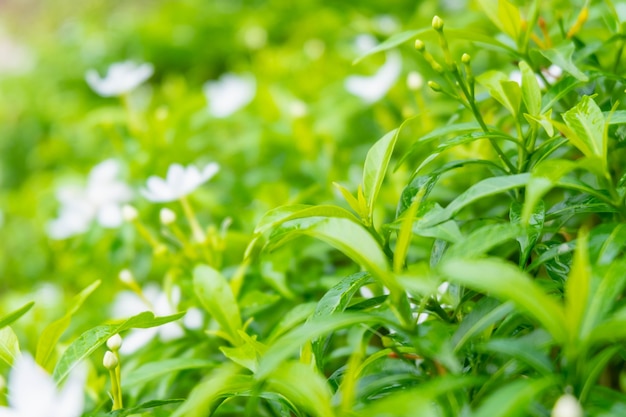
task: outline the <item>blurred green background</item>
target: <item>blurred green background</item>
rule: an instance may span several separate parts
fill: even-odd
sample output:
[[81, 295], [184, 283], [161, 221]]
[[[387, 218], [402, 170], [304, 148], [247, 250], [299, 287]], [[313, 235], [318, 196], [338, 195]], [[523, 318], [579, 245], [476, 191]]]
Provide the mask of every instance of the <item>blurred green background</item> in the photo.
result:
[[[123, 286], [116, 278], [121, 269], [130, 268], [140, 282], [162, 280], [165, 272], [183, 261], [171, 256], [157, 256], [131, 223], [109, 230], [94, 223], [87, 233], [60, 240], [50, 239], [45, 226], [59, 214], [57, 191], [68, 183], [84, 184], [90, 169], [111, 157], [122, 163], [121, 177], [136, 193], [131, 203], [139, 210], [141, 220], [154, 235], [160, 235], [159, 210], [167, 206], [183, 216], [177, 203], [153, 204], [138, 193], [150, 175], [164, 176], [171, 163], [204, 165], [215, 160], [223, 166], [219, 174], [190, 197], [202, 224], [219, 226], [227, 216], [232, 219], [222, 266], [227, 269], [239, 265], [257, 220], [268, 210], [287, 203], [343, 203], [331, 184], [338, 181], [353, 191], [360, 181], [361, 167], [367, 150], [377, 139], [410, 116], [428, 114], [405, 130], [404, 136], [422, 134], [447, 119], [456, 107], [423, 86], [411, 91], [406, 84], [407, 74], [416, 70], [426, 81], [436, 75], [407, 41], [395, 52], [375, 54], [353, 65], [365, 49], [402, 31], [429, 27], [433, 14], [442, 15], [450, 27], [461, 26], [486, 33], [495, 31], [475, 5], [462, 0], [432, 1], [243, 1], [230, 0], [128, 1], [12, 0], [0, 2], [0, 313], [5, 313], [34, 299], [38, 302], [32, 317], [15, 327], [28, 347], [35, 342], [24, 334], [35, 334], [53, 318], [61, 315], [70, 297], [99, 278], [104, 282], [91, 306], [107, 306]], [[85, 82], [86, 70], [95, 69], [102, 75], [111, 63], [128, 60], [152, 63], [155, 74], [125, 100], [99, 97]], [[210, 116], [202, 85], [228, 73], [252, 73], [256, 79], [256, 95], [248, 105], [224, 119]], [[371, 103], [346, 91], [346, 78], [356, 75], [373, 76], [397, 52], [402, 56], [401, 71], [382, 98]], [[515, 64], [462, 41], [451, 45], [455, 53], [471, 52], [476, 73], [496, 63], [509, 72]], [[389, 181], [381, 200], [391, 202], [387, 208], [390, 213], [408, 175], [402, 168]], [[110, 318], [108, 308], [91, 308], [81, 325]], [[288, 255], [282, 254], [283, 269], [299, 270]], [[308, 270], [311, 277], [326, 271]], [[409, 143], [400, 141], [399, 154]]]

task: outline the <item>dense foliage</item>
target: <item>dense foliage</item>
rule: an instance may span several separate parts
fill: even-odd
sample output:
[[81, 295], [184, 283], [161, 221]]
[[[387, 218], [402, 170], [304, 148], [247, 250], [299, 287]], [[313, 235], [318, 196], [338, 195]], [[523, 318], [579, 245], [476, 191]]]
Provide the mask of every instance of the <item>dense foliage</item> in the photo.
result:
[[499, 0], [406, 2], [234, 1], [73, 2], [7, 2], [0, 39], [0, 138], [0, 385], [0, 416], [309, 416], [613, 416], [626, 414], [626, 308], [623, 297], [626, 282], [626, 57], [626, 6], [613, 1], [528, 1]]

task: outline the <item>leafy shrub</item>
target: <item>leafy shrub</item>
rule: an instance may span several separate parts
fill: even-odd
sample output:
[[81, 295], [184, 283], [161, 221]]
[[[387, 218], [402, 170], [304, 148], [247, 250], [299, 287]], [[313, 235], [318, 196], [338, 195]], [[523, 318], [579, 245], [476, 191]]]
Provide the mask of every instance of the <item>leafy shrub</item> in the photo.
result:
[[[288, 140], [280, 134], [284, 120], [259, 104], [251, 115], [236, 115], [215, 127], [231, 135], [243, 134], [242, 142], [204, 144], [200, 131], [212, 123], [197, 109], [204, 106], [175, 75], [164, 76], [152, 102], [139, 108], [125, 95], [126, 116], [116, 107], [91, 116], [99, 127], [118, 130], [126, 159], [137, 152], [129, 174], [141, 181], [144, 173], [158, 171], [169, 165], [149, 154], [189, 143], [179, 156], [212, 151], [222, 166], [215, 182], [231, 191], [190, 194], [216, 173], [217, 165], [204, 163], [205, 170], [171, 164], [165, 179], [149, 178], [143, 196], [157, 203], [181, 202], [161, 210], [159, 226], [154, 206], [123, 207], [126, 223], [107, 244], [97, 234], [82, 244], [125, 260], [141, 274], [164, 270], [163, 291], [155, 290], [149, 311], [93, 327], [94, 321], [107, 315], [94, 311], [74, 336], [58, 344], [74, 317], [78, 319], [100, 284], [85, 285], [62, 318], [44, 326], [34, 359], [60, 383], [118, 333], [137, 328], [159, 329], [161, 338], [125, 354], [124, 350], [139, 333], [124, 334], [122, 346], [112, 345], [103, 365], [109, 370], [114, 409], [110, 414], [102, 367], [90, 366], [88, 415], [171, 415], [178, 417], [217, 415], [282, 416], [544, 416], [621, 415], [626, 409], [623, 383], [625, 318], [622, 296], [626, 282], [626, 170], [623, 163], [626, 111], [620, 99], [624, 92], [624, 10], [611, 2], [585, 4], [572, 13], [559, 12], [560, 2], [518, 5], [506, 0], [479, 0], [477, 10], [454, 26], [436, 15], [428, 27], [395, 34], [359, 58], [365, 63], [385, 54], [386, 66], [399, 51], [428, 81], [428, 92], [412, 74], [409, 98], [388, 100], [399, 107], [360, 115], [340, 106], [340, 116], [353, 121], [360, 135], [373, 123], [391, 129], [365, 152], [354, 136], [337, 145], [324, 141], [324, 131], [293, 122]], [[33, 306], [31, 302], [0, 319], [0, 358], [10, 366], [18, 353], [17, 321]], [[120, 279], [145, 302], [150, 291], [124, 270]], [[350, 165], [353, 149], [363, 158], [361, 183], [353, 187]], [[170, 116], [159, 101], [194, 108]], [[332, 115], [319, 111], [320, 123], [333, 124]], [[261, 164], [281, 164], [281, 179], [273, 168], [257, 168]], [[202, 323], [190, 324], [192, 310]], [[185, 326], [171, 324], [185, 316]], [[410, 99], [414, 107], [400, 109]], [[164, 143], [151, 143], [154, 134]]]

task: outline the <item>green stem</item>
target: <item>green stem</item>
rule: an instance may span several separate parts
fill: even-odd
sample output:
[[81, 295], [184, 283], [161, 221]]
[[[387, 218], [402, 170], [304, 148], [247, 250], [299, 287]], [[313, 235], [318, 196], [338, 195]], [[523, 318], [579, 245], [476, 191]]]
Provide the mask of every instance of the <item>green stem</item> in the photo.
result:
[[110, 369], [109, 374], [110, 372], [111, 386], [111, 393], [113, 398], [113, 402], [112, 411], [115, 411], [123, 408], [122, 400], [121, 395], [121, 389], [117, 375], [117, 369], [119, 369], [119, 366], [114, 369]]
[[180, 200], [183, 210], [191, 228], [193, 236], [196, 241], [200, 243], [204, 242], [206, 237], [188, 200], [184, 195]]
[[[490, 133], [490, 131], [478, 109], [475, 102], [474, 97], [470, 92], [455, 66], [452, 71], [453, 75], [457, 82], [466, 99], [467, 100], [461, 100], [462, 104], [472, 112], [475, 118], [485, 133]], [[508, 159], [498, 144], [491, 137], [488, 140], [498, 155], [505, 167], [508, 173], [513, 173], [517, 170], [515, 168]]]

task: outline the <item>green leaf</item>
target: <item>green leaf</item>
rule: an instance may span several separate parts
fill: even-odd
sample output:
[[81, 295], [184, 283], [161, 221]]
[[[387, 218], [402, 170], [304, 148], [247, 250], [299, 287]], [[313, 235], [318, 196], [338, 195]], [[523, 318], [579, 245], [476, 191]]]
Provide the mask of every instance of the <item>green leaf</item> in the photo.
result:
[[417, 387], [410, 387], [398, 390], [387, 395], [380, 399], [375, 399], [372, 401], [367, 401], [359, 412], [358, 417], [406, 417], [410, 416], [429, 417], [437, 417], [441, 416], [435, 400], [439, 397], [452, 392], [476, 385], [481, 381], [477, 378], [457, 375], [451, 375], [434, 378], [427, 382], [419, 384]]
[[477, 302], [470, 312], [463, 318], [452, 337], [452, 342], [454, 346], [454, 351], [457, 352], [470, 340], [488, 329], [493, 327], [495, 323], [501, 320], [515, 310], [512, 302], [508, 302], [501, 304], [497, 299], [486, 297]]
[[264, 233], [269, 230], [275, 228], [281, 224], [290, 220], [309, 217], [334, 217], [347, 218], [358, 222], [358, 220], [353, 214], [338, 206], [326, 205], [311, 206], [311, 205], [296, 204], [278, 207], [265, 213], [257, 225], [254, 232], [256, 234]]
[[[370, 274], [366, 272], [360, 272], [344, 278], [330, 290], [326, 292], [317, 304], [316, 308], [310, 320], [322, 317], [329, 316], [337, 312], [342, 312], [345, 310], [352, 298], [359, 290], [362, 286], [374, 282]], [[322, 369], [324, 343], [324, 339], [320, 338], [315, 338], [312, 343], [313, 353], [319, 369]]]
[[477, 0], [482, 9], [490, 20], [503, 32], [510, 36], [513, 40], [517, 41], [519, 39], [519, 35], [521, 28], [521, 19], [518, 8], [506, 0]]
[[555, 379], [550, 377], [536, 380], [532, 379], [521, 379], [510, 383], [490, 395], [472, 415], [474, 417], [506, 417], [527, 416], [530, 403], [538, 397], [542, 392], [556, 383]]
[[269, 344], [273, 343], [276, 339], [305, 321], [313, 314], [317, 307], [318, 303], [316, 302], [310, 302], [306, 303], [302, 303], [297, 305], [290, 311], [283, 315], [279, 323], [273, 327], [271, 334], [267, 339], [267, 343]]
[[46, 370], [51, 366], [51, 357], [58, 342], [62, 335], [69, 326], [71, 322], [72, 317], [78, 310], [86, 300], [89, 295], [100, 285], [101, 281], [97, 280], [82, 291], [70, 302], [70, 308], [63, 317], [49, 324], [43, 331], [39, 338], [36, 351], [35, 359], [38, 364]]
[[62, 382], [70, 372], [79, 362], [87, 357], [101, 346], [113, 335], [132, 328], [149, 328], [159, 326], [179, 319], [184, 316], [186, 312], [182, 312], [169, 316], [155, 317], [152, 312], [146, 311], [130, 318], [125, 321], [114, 324], [101, 325], [93, 328], [80, 335], [65, 351], [57, 363], [53, 373], [53, 378], [58, 384]]
[[561, 68], [580, 81], [587, 82], [590, 78], [581, 71], [578, 68], [574, 63], [572, 57], [575, 50], [575, 46], [573, 42], [568, 42], [551, 49], [545, 50], [539, 49], [538, 51], [553, 64]]
[[522, 379], [514, 381], [499, 389], [489, 396], [472, 415], [474, 417], [509, 417], [524, 416], [528, 415], [528, 408], [531, 402], [537, 398], [544, 390], [555, 384], [554, 378], [547, 377], [539, 380], [527, 379]]
[[400, 159], [397, 163], [395, 169], [396, 169], [406, 161], [410, 156], [419, 151], [420, 148], [425, 144], [453, 134], [458, 135], [465, 133], [477, 131], [482, 132], [480, 125], [476, 122], [467, 122], [463, 123], [453, 124], [435, 129], [429, 133], [421, 137], [414, 142], [409, 149]]
[[571, 346], [575, 349], [579, 342], [582, 323], [585, 317], [591, 288], [591, 267], [589, 260], [587, 241], [587, 231], [583, 229], [579, 234], [570, 272], [566, 281], [564, 290], [565, 294], [565, 309], [566, 323], [569, 329]]
[[[526, 364], [541, 374], [547, 376], [552, 375], [556, 372], [554, 366], [547, 354], [539, 349], [544, 347], [548, 350], [549, 341], [536, 340], [536, 337], [531, 338], [531, 340], [526, 340], [527, 336], [523, 338], [495, 339], [490, 340], [478, 348], [488, 352], [501, 354], [509, 356], [517, 360], [522, 363]], [[543, 333], [549, 340], [550, 336], [544, 332], [540, 332], [540, 336]], [[532, 333], [528, 336], [534, 336]]]
[[22, 316], [32, 308], [35, 302], [30, 302], [1, 318], [0, 319], [0, 329], [11, 324]]
[[224, 334], [228, 336], [229, 342], [236, 346], [243, 343], [239, 332], [243, 327], [239, 307], [227, 280], [218, 271], [207, 265], [199, 265], [194, 268], [193, 275], [193, 280], [194, 290], [201, 303], [206, 310], [219, 324]]
[[593, 329], [603, 321], [619, 299], [626, 285], [626, 261], [622, 259], [611, 264], [601, 278], [597, 287], [591, 294], [591, 299], [586, 313], [583, 318], [580, 335], [583, 340], [587, 339], [588, 335], [592, 333]]
[[531, 68], [525, 61], [520, 61], [519, 66], [522, 76], [522, 98], [527, 110], [530, 115], [539, 118], [541, 115], [541, 90], [534, 71]]
[[526, 188], [526, 196], [520, 220], [522, 224], [529, 224], [539, 202], [556, 184], [559, 179], [576, 168], [576, 163], [570, 160], [556, 159], [554, 160], [547, 160], [540, 164], [534, 167]]
[[515, 239], [523, 233], [523, 228], [509, 223], [496, 223], [483, 226], [475, 230], [465, 237], [450, 247], [444, 256], [444, 259], [449, 258], [477, 258], [486, 254], [491, 250], [503, 244], [504, 242]]
[[[101, 413], [94, 415], [90, 415], [90, 417], [118, 417], [137, 416], [143, 411], [152, 409], [162, 407], [167, 405], [180, 403], [184, 401], [183, 399], [170, 399], [166, 400], [154, 400], [148, 401], [137, 406], [122, 409], [113, 411], [106, 413]], [[152, 412], [151, 415], [155, 415]]]
[[543, 202], [541, 200], [535, 207], [527, 223], [522, 223], [522, 211], [523, 207], [521, 203], [516, 201], [511, 204], [509, 217], [512, 224], [520, 226], [526, 226], [522, 235], [516, 238], [520, 246], [520, 253], [519, 264], [522, 268], [527, 262], [530, 257], [531, 251], [541, 235], [543, 228], [545, 217], [545, 210]]
[[324, 378], [309, 366], [299, 362], [288, 361], [277, 367], [267, 378], [267, 386], [270, 391], [279, 393], [302, 410], [308, 415], [320, 417], [332, 417], [335, 415], [333, 411], [331, 398], [332, 394], [325, 378]]
[[389, 264], [385, 255], [379, 244], [365, 228], [359, 224], [344, 218], [326, 218], [315, 217], [294, 220], [281, 225], [270, 237], [269, 248], [276, 247], [275, 240], [279, 244], [283, 244], [282, 236], [304, 234], [324, 241], [341, 251], [382, 281], [390, 289], [396, 287], [389, 273]]
[[227, 363], [218, 368], [211, 373], [201, 382], [194, 387], [186, 401], [172, 414], [172, 417], [206, 417], [212, 414], [224, 399], [228, 396], [233, 396], [245, 391], [250, 390], [254, 387], [255, 382], [251, 375], [241, 375], [242, 368], [237, 365], [231, 363]]
[[346, 201], [352, 210], [359, 215], [362, 219], [367, 217], [368, 212], [367, 207], [363, 207], [360, 201], [355, 197], [344, 187], [340, 184], [336, 182], [332, 184], [339, 190]]
[[514, 81], [510, 81], [507, 75], [498, 71], [493, 70], [484, 73], [475, 78], [478, 82], [489, 90], [491, 96], [499, 102], [513, 115], [517, 117], [519, 113], [522, 97], [522, 91], [519, 85]]
[[[596, 263], [599, 265], [604, 265], [611, 264], [626, 246], [626, 224], [622, 223], [617, 224], [606, 224], [610, 231], [606, 236], [603, 236], [603, 241], [602, 245], [599, 249]], [[594, 232], [598, 230], [597, 227]]]
[[567, 338], [566, 320], [563, 308], [526, 274], [520, 271], [517, 267], [496, 258], [489, 258], [480, 260], [456, 259], [442, 262], [439, 267], [443, 275], [451, 281], [505, 301], [512, 301], [516, 307], [537, 320], [554, 338], [558, 342], [565, 342]]
[[228, 358], [240, 365], [250, 370], [254, 373], [257, 369], [258, 365], [258, 358], [264, 354], [267, 349], [265, 345], [256, 340], [256, 335], [251, 337], [243, 331], [238, 331], [243, 341], [242, 344], [235, 347], [220, 347], [220, 351]]
[[19, 343], [16, 335], [10, 326], [4, 326], [0, 331], [0, 359], [6, 363], [10, 366], [12, 365], [14, 360], [20, 353]]
[[508, 34], [514, 41], [519, 42], [522, 23], [519, 10], [517, 7], [506, 0], [499, 0], [498, 3], [497, 12], [498, 20], [504, 33]]
[[172, 358], [144, 364], [133, 370], [126, 376], [123, 377], [123, 384], [125, 388], [137, 386], [142, 386], [150, 382], [158, 380], [162, 377], [171, 375], [183, 370], [212, 368], [218, 364], [217, 362], [205, 359], [189, 358]]
[[391, 158], [398, 136], [399, 130], [395, 129], [378, 140], [368, 152], [365, 160], [363, 176], [363, 193], [367, 203], [368, 211], [368, 216], [366, 220], [368, 226], [372, 224], [374, 206], [385, 176], [389, 162]]
[[570, 129], [563, 131], [565, 135], [570, 141], [575, 146], [585, 155], [589, 157], [595, 156], [600, 158], [605, 169], [607, 162], [606, 157], [607, 153], [608, 139], [605, 133], [606, 122], [603, 113], [593, 99], [588, 96], [584, 96], [578, 104], [562, 115], [566, 124]]
[[259, 379], [264, 379], [269, 375], [283, 362], [297, 351], [301, 346], [310, 341], [325, 334], [339, 329], [357, 324], [364, 324], [385, 323], [389, 324], [387, 320], [380, 316], [372, 314], [358, 313], [338, 313], [333, 315], [312, 319], [303, 325], [284, 335], [273, 343], [269, 348], [265, 355], [261, 358], [256, 376]]
[[517, 188], [523, 187], [528, 182], [530, 175], [526, 173], [507, 176], [491, 177], [483, 180], [473, 185], [454, 200], [444, 209], [440, 211], [433, 211], [427, 214], [420, 222], [420, 226], [424, 228], [436, 225], [448, 220], [466, 206], [482, 198], [489, 196], [494, 195]]

